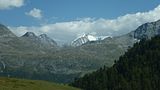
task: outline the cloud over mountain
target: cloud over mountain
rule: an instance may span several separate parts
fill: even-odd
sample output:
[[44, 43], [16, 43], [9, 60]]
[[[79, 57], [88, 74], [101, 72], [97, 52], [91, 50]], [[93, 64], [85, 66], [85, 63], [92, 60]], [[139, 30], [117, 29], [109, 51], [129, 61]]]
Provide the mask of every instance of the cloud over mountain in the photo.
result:
[[[27, 31], [32, 31], [39, 34], [41, 33], [45, 33], [49, 35], [51, 37], [58, 41], [65, 42], [63, 41], [69, 42], [74, 39], [77, 35], [84, 33], [95, 33], [98, 35], [104, 35], [102, 36], [109, 35], [114, 36], [124, 34], [129, 32], [135, 29], [142, 24], [148, 22], [156, 21], [156, 20], [160, 19], [160, 5], [154, 9], [147, 12], [138, 12], [134, 14], [127, 14], [123, 16], [118, 17], [115, 19], [107, 19], [101, 18], [97, 19], [87, 18], [77, 20], [66, 22], [61, 22], [45, 24], [40, 26], [34, 26], [28, 27], [24, 26], [14, 27], [10, 27], [17, 35], [21, 35]], [[38, 14], [37, 17], [39, 17]]]

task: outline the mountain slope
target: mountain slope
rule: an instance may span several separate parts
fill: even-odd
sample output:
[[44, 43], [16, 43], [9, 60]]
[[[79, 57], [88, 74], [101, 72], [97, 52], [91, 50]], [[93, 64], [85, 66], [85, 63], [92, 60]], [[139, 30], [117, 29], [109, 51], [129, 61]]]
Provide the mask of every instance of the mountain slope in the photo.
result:
[[155, 22], [146, 23], [138, 27], [134, 32], [134, 38], [140, 39], [147, 38], [145, 39], [150, 39], [150, 38], [160, 34], [160, 20], [159, 20]]
[[101, 68], [95, 72], [88, 74], [81, 78], [75, 80], [72, 84], [72, 85], [77, 87], [82, 88], [85, 90], [159, 90], [160, 88], [159, 84], [160, 80], [160, 59], [159, 61], [160, 55], [160, 36], [156, 36], [150, 40], [143, 40], [138, 43], [134, 44], [134, 47], [128, 50], [124, 55], [120, 57], [118, 61], [110, 68], [105, 67]]
[[[0, 24], [0, 52], [6, 55], [13, 54], [29, 54], [38, 53], [36, 52], [40, 53], [48, 51], [55, 51], [57, 44], [56, 46], [56, 42], [55, 42], [48, 37], [45, 35], [41, 35], [46, 37], [41, 38], [37, 37], [34, 33], [29, 32], [27, 33], [22, 37], [18, 37], [14, 34], [5, 26]], [[34, 41], [36, 40], [37, 42]], [[35, 40], [32, 40], [33, 39]], [[41, 46], [43, 47], [40, 47]], [[47, 49], [49, 50], [46, 50]]]
[[31, 43], [35, 43], [41, 45], [39, 46], [49, 47], [53, 47], [57, 46], [57, 43], [46, 35], [47, 34], [42, 34], [38, 36], [37, 36], [32, 32], [27, 32], [20, 38], [24, 38], [29, 40], [33, 42]]
[[9, 78], [0, 77], [0, 90], [80, 90], [80, 89], [75, 88], [67, 86], [68, 85], [62, 85], [54, 83], [44, 81], [28, 80], [23, 79]]
[[43, 51], [54, 51], [57, 47], [57, 43], [46, 35], [47, 34], [42, 34], [38, 36], [37, 36], [32, 32], [27, 32], [21, 37], [19, 38], [24, 42], [28, 43], [28, 45], [32, 46], [36, 46], [34, 47]]
[[1, 24], [0, 25], [0, 38], [15, 37], [17, 36], [15, 35], [5, 26]]

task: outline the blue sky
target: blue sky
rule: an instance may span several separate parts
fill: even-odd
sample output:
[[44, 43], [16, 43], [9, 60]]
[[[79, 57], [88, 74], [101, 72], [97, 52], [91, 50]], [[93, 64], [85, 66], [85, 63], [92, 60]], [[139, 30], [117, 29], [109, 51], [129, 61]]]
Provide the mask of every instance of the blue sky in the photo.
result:
[[75, 38], [80, 35], [86, 33], [91, 33], [97, 36], [115, 36], [127, 33], [135, 29], [140, 25], [147, 22], [151, 22], [160, 19], [160, 0], [133, 0], [135, 1], [127, 0], [0, 0], [0, 23], [1, 23], [7, 26], [18, 36], [20, 36], [29, 31], [34, 32], [38, 35], [42, 33], [45, 33], [58, 42], [62, 43], [66, 43], [70, 42]]
[[[84, 18], [88, 17], [93, 18], [102, 18], [111, 19], [130, 13], [142, 12], [147, 11], [154, 8], [159, 5], [160, 1], [160, 0], [147, 0], [149, 1], [143, 0], [136, 0], [132, 1], [128, 0], [25, 0], [25, 5], [19, 8], [14, 8], [7, 10], [0, 10], [0, 22], [6, 25], [17, 26], [24, 25], [29, 26], [43, 24], [44, 22], [49, 23], [60, 22], [74, 20], [78, 18]], [[29, 11], [34, 8], [37, 8], [41, 10], [44, 17], [43, 16], [43, 20], [37, 20], [31, 17], [29, 17], [24, 13]]]

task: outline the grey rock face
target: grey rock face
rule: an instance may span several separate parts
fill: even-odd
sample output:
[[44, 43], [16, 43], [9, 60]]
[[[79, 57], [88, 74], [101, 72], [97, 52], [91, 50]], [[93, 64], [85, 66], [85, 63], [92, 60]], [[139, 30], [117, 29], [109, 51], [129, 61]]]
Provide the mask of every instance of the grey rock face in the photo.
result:
[[74, 40], [71, 44], [73, 46], [80, 46], [90, 41], [89, 40], [87, 37], [87, 35], [85, 35], [81, 37]]
[[160, 34], [160, 20], [157, 20], [159, 21], [148, 23], [146, 23], [137, 28], [134, 32], [134, 38], [141, 39], [145, 38], [146, 39], [150, 39], [150, 38]]
[[50, 38], [45, 34], [42, 34], [38, 36], [39, 39], [41, 43], [42, 43], [48, 46], [56, 46], [57, 44], [55, 41]]
[[12, 38], [10, 37], [16, 37], [16, 35], [15, 35], [5, 26], [1, 24], [0, 25], [0, 38], [8, 37]]
[[28, 41], [31, 43], [36, 45], [37, 47], [47, 49], [48, 48], [49, 49], [53, 48], [57, 46], [57, 43], [46, 35], [47, 34], [42, 34], [38, 36], [37, 36], [32, 32], [26, 32], [21, 38], [21, 40]]

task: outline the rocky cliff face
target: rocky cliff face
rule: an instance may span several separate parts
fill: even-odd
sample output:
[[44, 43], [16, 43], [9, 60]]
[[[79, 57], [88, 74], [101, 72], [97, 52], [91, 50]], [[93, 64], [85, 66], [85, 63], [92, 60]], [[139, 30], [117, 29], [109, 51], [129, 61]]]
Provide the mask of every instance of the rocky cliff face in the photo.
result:
[[147, 38], [145, 39], [150, 39], [150, 38], [160, 34], [160, 20], [157, 20], [159, 21], [148, 23], [146, 23], [138, 27], [134, 32], [134, 38], [140, 39]]
[[57, 47], [57, 43], [46, 35], [47, 34], [42, 34], [38, 36], [37, 36], [32, 32], [27, 32], [20, 38], [25, 41], [30, 41], [30, 43], [32, 43], [36, 45], [38, 45], [36, 46], [40, 48], [51, 49]]
[[57, 43], [46, 35], [47, 34], [42, 34], [38, 36], [39, 39], [41, 43], [45, 45], [45, 46], [52, 47], [57, 46]]
[[1, 24], [0, 25], [0, 38], [4, 38], [11, 37], [9, 38], [16, 37], [16, 35], [15, 35], [5, 26]]

